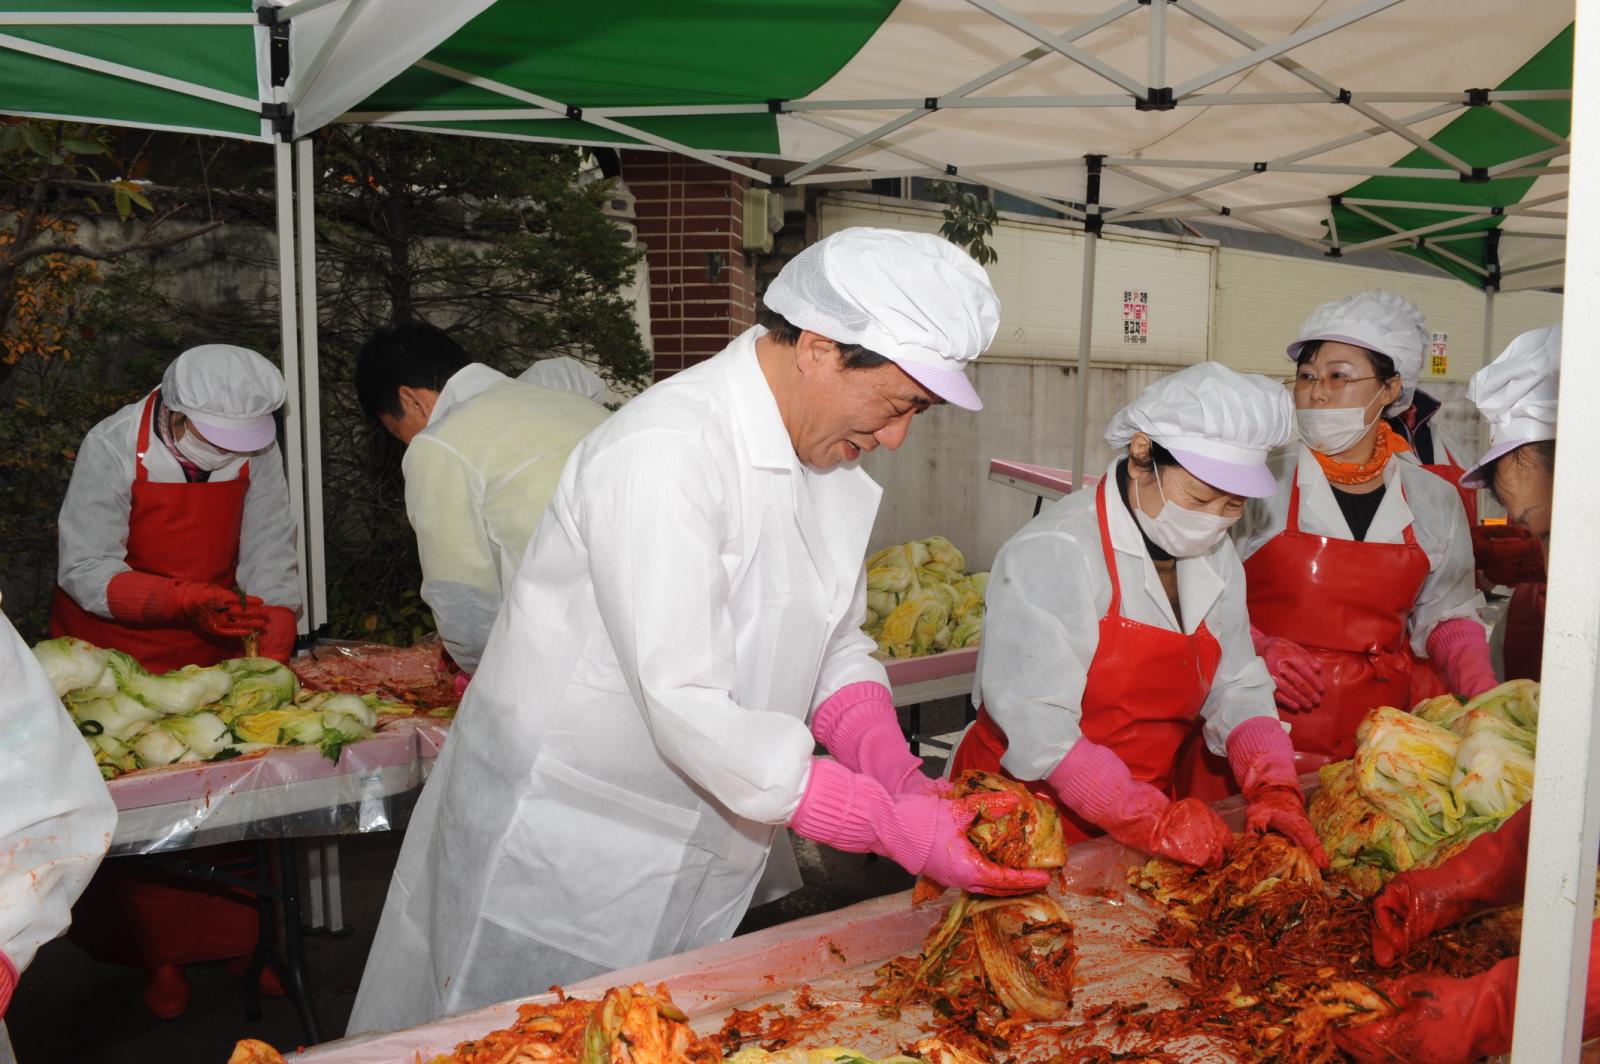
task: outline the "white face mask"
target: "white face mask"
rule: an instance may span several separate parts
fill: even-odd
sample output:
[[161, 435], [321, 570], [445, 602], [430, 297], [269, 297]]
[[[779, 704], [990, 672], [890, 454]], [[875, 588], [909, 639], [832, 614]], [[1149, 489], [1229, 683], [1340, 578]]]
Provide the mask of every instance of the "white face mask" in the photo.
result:
[[1182, 507], [1167, 500], [1161, 487], [1159, 468], [1154, 466], [1157, 486], [1164, 506], [1153, 519], [1145, 513], [1138, 499], [1139, 487], [1135, 480], [1135, 516], [1144, 533], [1150, 540], [1175, 558], [1193, 557], [1206, 553], [1220, 541], [1238, 518], [1230, 518]]
[[1381, 411], [1370, 421], [1366, 419], [1366, 408], [1381, 397], [1381, 393], [1362, 408], [1308, 408], [1295, 411], [1300, 434], [1306, 445], [1318, 452], [1328, 455], [1335, 455], [1346, 451], [1362, 438], [1381, 415]]
[[176, 449], [187, 459], [202, 470], [215, 471], [222, 468], [241, 456], [239, 453], [221, 449], [201, 437], [190, 423], [186, 428], [184, 434], [175, 443]]

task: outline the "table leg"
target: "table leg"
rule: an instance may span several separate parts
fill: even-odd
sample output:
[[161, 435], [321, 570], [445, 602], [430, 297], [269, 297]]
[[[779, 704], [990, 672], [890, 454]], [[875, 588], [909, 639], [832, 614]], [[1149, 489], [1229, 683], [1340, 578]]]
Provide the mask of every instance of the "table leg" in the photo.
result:
[[347, 935], [352, 931], [342, 921], [342, 884], [340, 864], [339, 839], [331, 838], [322, 841], [325, 896], [327, 919], [327, 932], [330, 936], [339, 937]]
[[285, 987], [296, 1006], [309, 1044], [321, 1042], [319, 1026], [306, 977], [299, 894], [297, 839], [286, 838], [278, 840], [277, 849], [284, 952], [282, 964]]

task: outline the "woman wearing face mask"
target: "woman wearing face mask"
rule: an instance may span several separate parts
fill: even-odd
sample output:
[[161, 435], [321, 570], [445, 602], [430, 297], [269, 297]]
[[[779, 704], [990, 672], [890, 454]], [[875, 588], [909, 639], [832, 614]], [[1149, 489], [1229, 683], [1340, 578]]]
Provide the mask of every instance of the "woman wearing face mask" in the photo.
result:
[[1231, 835], [1210, 808], [1172, 788], [1174, 762], [1185, 743], [1201, 743], [1226, 757], [1249, 800], [1248, 826], [1281, 831], [1324, 861], [1296, 787], [1292, 749], [1274, 710], [1270, 678], [1251, 645], [1244, 608], [1244, 574], [1227, 533], [1250, 499], [1276, 490], [1266, 455], [1293, 435], [1293, 410], [1288, 395], [1274, 382], [1206, 362], [1162, 379], [1113, 418], [1105, 439], [1123, 450], [1096, 489], [1065, 497], [1043, 511], [1000, 550], [991, 572], [975, 696], [980, 715], [952, 758], [952, 770], [1002, 771], [1060, 804], [1069, 839], [1105, 832], [1129, 846], [1201, 867], [1221, 860]]
[[1357, 725], [1370, 709], [1387, 705], [1408, 709], [1420, 698], [1437, 692], [1432, 671], [1456, 694], [1470, 698], [1496, 684], [1478, 611], [1482, 603], [1474, 583], [1471, 539], [1460, 497], [1452, 485], [1413, 462], [1392, 460], [1407, 446], [1383, 418], [1408, 406], [1429, 337], [1420, 314], [1410, 302], [1391, 292], [1372, 290], [1317, 308], [1287, 350], [1297, 366], [1293, 392], [1302, 445], [1273, 462], [1278, 492], [1251, 504], [1234, 534], [1248, 576], [1248, 603], [1255, 644], [1273, 676], [1296, 750], [1331, 761], [1352, 756]]
[[70, 635], [130, 654], [153, 673], [242, 656], [244, 635], [259, 635], [260, 654], [287, 661], [295, 638], [300, 599], [293, 520], [272, 416], [286, 395], [280, 372], [258, 353], [226, 345], [205, 345], [184, 352], [167, 367], [160, 387], [94, 426], [82, 442], [59, 519], [58, 584], [52, 605], [51, 636]]
[[[167, 367], [160, 387], [94, 426], [79, 447], [72, 478], [60, 512], [58, 579], [51, 610], [51, 635], [75, 637], [129, 654], [154, 673], [194, 664], [205, 666], [246, 653], [242, 637], [257, 635], [260, 655], [289, 660], [301, 605], [295, 549], [295, 527], [272, 415], [286, 397], [281, 373], [259, 354], [239, 347], [209, 344], [185, 351]], [[159, 1017], [183, 1013], [189, 991], [180, 965], [248, 955], [254, 947], [258, 920], [254, 906], [166, 881], [121, 858], [106, 865], [80, 904], [73, 935], [96, 959], [146, 968], [145, 1004]]]

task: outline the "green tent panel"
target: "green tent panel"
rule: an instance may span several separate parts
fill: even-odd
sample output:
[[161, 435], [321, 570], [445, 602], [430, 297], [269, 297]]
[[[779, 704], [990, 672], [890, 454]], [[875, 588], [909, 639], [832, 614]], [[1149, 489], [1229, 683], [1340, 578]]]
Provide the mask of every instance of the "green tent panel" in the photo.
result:
[[[1343, 198], [1509, 208], [1522, 200], [1533, 185], [1535, 177], [1500, 178], [1480, 183], [1385, 176], [1366, 179], [1343, 193]], [[1538, 153], [1553, 146], [1550, 141], [1485, 107], [1471, 108], [1429, 139], [1470, 165], [1488, 167]], [[1502, 91], [1571, 88], [1574, 27], [1570, 26], [1496, 88]], [[1571, 115], [1570, 101], [1513, 101], [1506, 105], [1561, 137], [1568, 135]], [[1391, 232], [1343, 206], [1332, 209], [1341, 245], [1384, 237]], [[1364, 209], [1407, 231], [1444, 221], [1447, 213], [1406, 208], [1369, 206]], [[1488, 279], [1428, 247], [1425, 236], [1421, 245], [1412, 244], [1400, 249], [1478, 287], [1483, 287]], [[1451, 241], [1446, 245], [1451, 253], [1488, 269], [1488, 239], [1473, 241]], [[1430, 235], [1443, 236], [1498, 229], [1503, 218], [1489, 215], [1468, 218], [1459, 225]], [[1418, 148], [1393, 165], [1406, 168], [1446, 169], [1444, 162]]]
[[[663, 4], [656, 0], [625, 0], [603, 5], [547, 5], [534, 0], [500, 0], [427, 55], [426, 60], [579, 108], [593, 107], [748, 103], [805, 96], [827, 81], [861, 49], [895, 8], [897, 0], [802, 0], [755, 6], [712, 0]], [[411, 68], [352, 109], [364, 113], [475, 109], [525, 109], [528, 104], [427, 69]], [[774, 116], [757, 114], [627, 120], [627, 124], [691, 147], [736, 154], [774, 154], [780, 149]], [[606, 144], [633, 142], [624, 134], [567, 120], [426, 123], [427, 127]]]

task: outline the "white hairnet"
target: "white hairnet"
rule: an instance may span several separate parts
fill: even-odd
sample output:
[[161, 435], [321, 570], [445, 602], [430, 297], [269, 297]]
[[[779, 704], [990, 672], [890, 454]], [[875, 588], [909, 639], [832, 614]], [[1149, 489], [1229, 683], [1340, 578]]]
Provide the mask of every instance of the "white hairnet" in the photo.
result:
[[1151, 384], [1136, 400], [1113, 416], [1104, 437], [1112, 447], [1122, 449], [1141, 431], [1171, 452], [1189, 472], [1217, 488], [1254, 498], [1275, 493], [1276, 483], [1266, 463], [1270, 451], [1287, 443], [1295, 433], [1294, 401], [1281, 383], [1257, 374], [1242, 374], [1213, 361], [1191, 366]]
[[1297, 339], [1286, 347], [1289, 358], [1297, 361], [1303, 345], [1316, 340], [1331, 340], [1347, 343], [1385, 355], [1392, 360], [1402, 380], [1401, 395], [1384, 409], [1390, 417], [1401, 413], [1411, 406], [1430, 338], [1424, 318], [1417, 306], [1398, 293], [1379, 289], [1371, 289], [1318, 306], [1301, 325]]
[[1490, 447], [1478, 462], [1463, 475], [1462, 483], [1470, 488], [1488, 486], [1482, 471], [1500, 457], [1526, 443], [1555, 439], [1562, 335], [1560, 323], [1524, 333], [1516, 337], [1493, 362], [1477, 371], [1470, 380], [1467, 394], [1489, 425]]
[[276, 429], [271, 415], [284, 403], [286, 392], [282, 375], [275, 366], [256, 352], [232, 345], [210, 344], [187, 349], [168, 365], [161, 384], [162, 400], [169, 408], [187, 416], [213, 444], [232, 451], [253, 452], [272, 442]]
[[860, 227], [842, 230], [809, 247], [784, 266], [763, 297], [765, 304], [793, 325], [842, 343], [859, 344], [889, 359], [934, 394], [968, 410], [982, 407], [962, 368], [990, 345], [999, 325], [1000, 303], [983, 268], [957, 245], [930, 234]]

